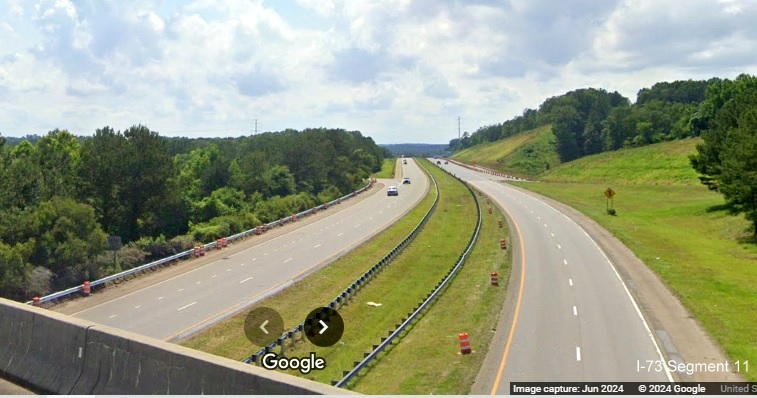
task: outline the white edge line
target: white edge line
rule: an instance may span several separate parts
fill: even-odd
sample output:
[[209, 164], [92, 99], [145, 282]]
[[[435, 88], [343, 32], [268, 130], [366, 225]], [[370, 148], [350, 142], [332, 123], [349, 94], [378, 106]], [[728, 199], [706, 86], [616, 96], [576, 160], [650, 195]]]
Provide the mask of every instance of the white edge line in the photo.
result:
[[[583, 232], [587, 237], [595, 246], [605, 258], [623, 287], [646, 331], [648, 336], [652, 342], [658, 355], [663, 362], [666, 362], [659, 345], [653, 334], [636, 301], [613, 263], [609, 258], [605, 252], [593, 238], [588, 233], [588, 232], [577, 223], [565, 214], [558, 210], [548, 203], [541, 200], [533, 196], [528, 195], [539, 201], [567, 219], [576, 226], [579, 230]], [[667, 367], [663, 367], [669, 382], [676, 382], [675, 381], [671, 373]]]

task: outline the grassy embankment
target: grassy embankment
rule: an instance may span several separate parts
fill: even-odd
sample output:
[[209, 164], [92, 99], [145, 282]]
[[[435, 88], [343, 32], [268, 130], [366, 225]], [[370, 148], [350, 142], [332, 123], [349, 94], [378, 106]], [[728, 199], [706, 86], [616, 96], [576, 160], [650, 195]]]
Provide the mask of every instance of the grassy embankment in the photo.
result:
[[[660, 276], [734, 361], [749, 361], [753, 368], [748, 372], [742, 372], [749, 381], [757, 380], [757, 326], [754, 315], [757, 309], [757, 246], [751, 234], [750, 224], [741, 216], [730, 216], [723, 208], [723, 199], [720, 194], [709, 191], [698, 182], [697, 175], [689, 165], [687, 157], [699, 140], [683, 140], [595, 155], [564, 164], [544, 174], [543, 182], [515, 184], [555, 199], [574, 207], [598, 222], [626, 244], [632, 251]], [[618, 193], [614, 200], [615, 217], [605, 214], [606, 202], [602, 192], [609, 186]]]
[[[397, 388], [403, 393], [431, 391], [438, 393], [466, 392], [475, 377], [504, 298], [504, 289], [508, 269], [496, 242], [505, 232], [492, 230], [496, 225], [495, 215], [490, 215], [483, 228], [494, 236], [482, 235], [481, 240], [488, 243], [479, 246], [452, 285], [442, 297], [412, 329], [422, 329], [417, 333], [410, 332], [387, 354], [375, 364], [376, 370], [357, 380], [357, 390], [391, 394], [390, 388]], [[341, 343], [329, 348], [319, 348], [307, 343], [301, 343], [287, 352], [289, 356], [305, 354], [314, 351], [325, 357], [329, 366], [322, 372], [312, 373], [306, 377], [328, 383], [337, 378], [386, 334], [441, 278], [463, 249], [475, 225], [475, 206], [473, 199], [463, 185], [426, 163], [437, 179], [441, 192], [440, 202], [435, 214], [413, 244], [377, 279], [361, 291], [355, 300], [340, 311], [347, 325]], [[419, 206], [389, 229], [354, 251], [291, 288], [256, 305], [274, 308], [282, 314], [287, 328], [299, 322], [315, 306], [326, 303], [363, 272], [408, 233], [429, 207], [434, 197], [431, 193]], [[186, 346], [235, 359], [242, 359], [255, 349], [244, 337], [243, 328], [245, 313], [222, 322], [185, 342]], [[458, 356], [457, 333], [463, 329], [472, 335], [473, 348], [480, 353], [464, 357]], [[487, 288], [489, 273], [496, 268], [502, 275], [501, 288]], [[370, 301], [382, 303], [378, 308], [365, 305]], [[398, 371], [396, 363], [406, 363], [405, 367]], [[453, 323], [457, 329], [448, 330]], [[461, 365], [449, 367], [449, 363]]]
[[555, 147], [555, 138], [550, 126], [544, 126], [501, 140], [477, 145], [454, 154], [451, 158], [470, 164], [476, 161], [476, 164], [518, 176], [533, 177], [540, 175], [544, 171], [555, 167], [560, 163]]
[[372, 178], [376, 178], [389, 179], [394, 178], [395, 174], [395, 170], [398, 159], [394, 158], [383, 159], [382, 169], [378, 172], [371, 175]]

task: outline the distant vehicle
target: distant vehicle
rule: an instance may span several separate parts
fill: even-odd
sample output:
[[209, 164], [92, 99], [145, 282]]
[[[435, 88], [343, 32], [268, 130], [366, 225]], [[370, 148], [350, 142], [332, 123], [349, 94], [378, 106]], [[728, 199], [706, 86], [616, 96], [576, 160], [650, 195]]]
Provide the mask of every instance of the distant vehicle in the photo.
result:
[[395, 186], [390, 186], [387, 190], [387, 196], [398, 196], [398, 188]]
[[402, 183], [405, 184], [411, 184], [411, 182], [409, 178], [408, 177], [404, 177], [406, 178], [403, 178]]
[[441, 165], [441, 161], [438, 161], [438, 159], [436, 164], [438, 165]]
[[403, 164], [407, 164], [407, 160], [403, 160]]
[[447, 165], [448, 163], [448, 161], [445, 161], [444, 164]]

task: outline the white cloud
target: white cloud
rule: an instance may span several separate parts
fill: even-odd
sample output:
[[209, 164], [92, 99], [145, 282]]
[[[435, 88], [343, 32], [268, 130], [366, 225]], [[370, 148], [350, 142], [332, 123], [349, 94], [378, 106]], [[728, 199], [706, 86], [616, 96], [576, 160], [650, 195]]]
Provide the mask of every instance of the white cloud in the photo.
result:
[[693, 0], [684, 7], [675, 0], [582, 0], [570, 2], [519, 0], [504, 1], [368, 0], [225, 1], [195, 0], [190, 2], [41, 0], [37, 5], [19, 0], [0, 0], [0, 7], [8, 11], [0, 17], [0, 117], [2, 134], [43, 133], [52, 128], [68, 128], [78, 134], [90, 134], [106, 124], [122, 129], [139, 122], [170, 136], [190, 131], [219, 135], [249, 134], [252, 118], [265, 130], [329, 126], [361, 130], [379, 142], [445, 142], [457, 135], [456, 116], [462, 116], [464, 130], [502, 121], [539, 105], [545, 98], [589, 85], [619, 91], [633, 100], [638, 89], [664, 80], [734, 76], [741, 72], [756, 73], [757, 29], [750, 17], [757, 14], [757, 3], [746, 0]]

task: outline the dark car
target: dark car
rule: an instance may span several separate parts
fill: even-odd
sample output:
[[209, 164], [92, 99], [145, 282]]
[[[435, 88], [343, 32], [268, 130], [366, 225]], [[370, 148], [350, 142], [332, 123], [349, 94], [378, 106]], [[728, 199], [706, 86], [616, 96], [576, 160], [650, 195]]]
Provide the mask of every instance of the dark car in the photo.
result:
[[411, 184], [411, 182], [409, 178], [408, 177], [404, 177], [406, 178], [403, 178], [402, 183], [405, 184]]

